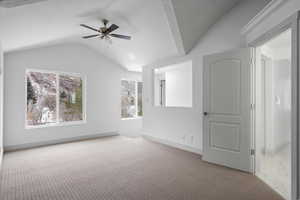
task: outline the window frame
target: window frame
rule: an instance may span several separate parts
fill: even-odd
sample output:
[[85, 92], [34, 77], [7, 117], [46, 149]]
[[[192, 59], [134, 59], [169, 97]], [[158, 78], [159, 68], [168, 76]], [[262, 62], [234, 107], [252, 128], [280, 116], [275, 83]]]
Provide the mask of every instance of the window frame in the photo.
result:
[[[24, 82], [25, 88], [24, 99], [25, 97], [25, 105], [24, 103], [25, 109], [25, 119], [24, 121], [25, 125], [25, 129], [31, 129], [44, 128], [51, 127], [70, 126], [86, 124], [87, 123], [86, 116], [86, 101], [87, 97], [86, 88], [87, 83], [86, 79], [86, 75], [83, 75], [79, 73], [71, 72], [65, 72], [61, 71], [51, 70], [37, 69], [29, 68], [25, 70]], [[53, 123], [38, 125], [28, 125], [27, 122], [27, 73], [29, 73], [30, 72], [48, 73], [55, 74], [56, 78], [56, 94], [57, 92], [56, 99], [56, 121], [57, 122]], [[59, 76], [61, 75], [66, 75], [73, 76], [81, 78], [82, 82], [82, 120], [78, 121], [60, 122], [59, 119]]]
[[[135, 82], [135, 103], [136, 109], [135, 116], [133, 117], [123, 118], [122, 116], [122, 112], [120, 113], [121, 119], [122, 120], [128, 120], [139, 119], [143, 118], [143, 115], [141, 116], [138, 115], [138, 84], [140, 81], [143, 85], [143, 81], [135, 79], [130, 79], [122, 78], [120, 82], [121, 83], [120, 87], [121, 85], [120, 97], [121, 103], [120, 112], [122, 109], [122, 93], [121, 95], [122, 91], [122, 81], [128, 81]], [[142, 98], [143, 96], [143, 89], [142, 91]]]

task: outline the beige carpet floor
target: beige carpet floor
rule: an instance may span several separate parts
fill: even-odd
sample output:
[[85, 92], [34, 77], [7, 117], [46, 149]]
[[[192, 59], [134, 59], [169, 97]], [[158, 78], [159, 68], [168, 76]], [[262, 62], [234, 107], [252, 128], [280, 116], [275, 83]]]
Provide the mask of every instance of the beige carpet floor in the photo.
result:
[[128, 138], [118, 136], [50, 146], [14, 152], [5, 154], [1, 180], [0, 200], [282, 200], [282, 198], [260, 180], [249, 174], [210, 164], [202, 161], [199, 155], [179, 150], [151, 142], [141, 138]]

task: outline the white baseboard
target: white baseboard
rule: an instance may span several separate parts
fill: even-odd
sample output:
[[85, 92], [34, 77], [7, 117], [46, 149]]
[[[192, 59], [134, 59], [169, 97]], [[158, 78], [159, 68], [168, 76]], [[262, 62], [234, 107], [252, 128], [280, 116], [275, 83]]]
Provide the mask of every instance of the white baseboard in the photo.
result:
[[40, 147], [45, 146], [59, 144], [73, 142], [84, 140], [100, 138], [100, 137], [117, 136], [119, 135], [119, 133], [113, 132], [109, 132], [107, 133], [95, 134], [91, 135], [87, 135], [75, 137], [59, 139], [55, 140], [38, 142], [33, 143], [29, 143], [17, 145], [4, 146], [4, 152], [7, 152], [21, 150], [32, 148]]
[[200, 149], [183, 144], [177, 143], [169, 140], [163, 139], [156, 137], [154, 137], [144, 133], [142, 133], [142, 136], [146, 139], [163, 144], [169, 146], [183, 150], [187, 151], [201, 155], [202, 155], [202, 149]]

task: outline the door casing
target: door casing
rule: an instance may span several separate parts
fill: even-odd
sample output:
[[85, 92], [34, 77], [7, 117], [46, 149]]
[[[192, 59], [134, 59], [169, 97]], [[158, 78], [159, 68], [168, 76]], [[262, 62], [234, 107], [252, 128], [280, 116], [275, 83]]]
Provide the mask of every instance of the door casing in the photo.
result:
[[[299, 119], [300, 107], [299, 97], [300, 91], [299, 80], [300, 74], [299, 65], [300, 53], [299, 49], [300, 45], [300, 41], [299, 20], [300, 13], [299, 11], [287, 19], [280, 23], [275, 27], [268, 31], [264, 34], [253, 41], [248, 43], [248, 47], [254, 47], [254, 55], [256, 55], [255, 48], [285, 31], [291, 28], [292, 36], [292, 60], [291, 58], [292, 86], [292, 110], [291, 141], [292, 141], [291, 146], [291, 200], [295, 200], [299, 199], [300, 195], [300, 187], [299, 182], [300, 178], [299, 173], [299, 154], [300, 156], [299, 146], [300, 142], [299, 131], [300, 117]], [[252, 70], [251, 84], [252, 98], [252, 104], [255, 105], [255, 67], [253, 67]], [[253, 140], [253, 146], [255, 149], [255, 109], [253, 109], [251, 120], [252, 134]], [[256, 59], [254, 59], [254, 66], [255, 64]]]

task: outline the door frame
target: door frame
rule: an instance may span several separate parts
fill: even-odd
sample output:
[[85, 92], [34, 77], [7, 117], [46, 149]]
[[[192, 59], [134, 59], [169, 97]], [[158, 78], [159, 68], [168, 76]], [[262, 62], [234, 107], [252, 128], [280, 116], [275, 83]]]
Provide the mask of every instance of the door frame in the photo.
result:
[[[299, 20], [300, 10], [288, 18], [253, 41], [247, 44], [249, 47], [253, 47], [255, 56], [255, 48], [261, 45], [267, 41], [289, 29], [291, 29], [292, 35], [291, 69], [292, 99], [291, 109], [292, 113], [291, 126], [291, 200], [298, 200], [300, 192], [299, 183], [299, 154], [300, 156], [299, 147], [300, 142], [299, 131], [299, 126], [300, 120], [299, 116], [300, 112], [300, 104], [299, 100], [300, 88], [299, 82], [300, 72], [299, 68], [300, 58], [300, 29], [299, 31], [300, 24]], [[254, 64], [251, 70], [251, 87], [252, 95], [251, 100], [253, 105], [255, 105], [255, 86], [256, 88], [255, 79], [255, 64], [256, 58], [253, 59]], [[251, 122], [253, 143], [253, 147], [255, 148], [255, 108], [252, 112]], [[255, 163], [254, 168], [255, 170]]]

